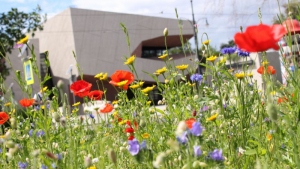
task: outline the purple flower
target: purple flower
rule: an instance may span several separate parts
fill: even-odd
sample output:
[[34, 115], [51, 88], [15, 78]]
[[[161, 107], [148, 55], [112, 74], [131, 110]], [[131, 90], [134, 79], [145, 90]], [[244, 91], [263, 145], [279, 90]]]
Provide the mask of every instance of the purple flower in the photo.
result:
[[40, 132], [38, 130], [36, 134], [38, 138], [39, 137], [45, 135], [45, 133], [42, 129]]
[[190, 79], [193, 81], [199, 81], [203, 80], [203, 76], [197, 73], [192, 75], [191, 75]]
[[32, 123], [31, 122], [31, 126], [34, 127], [34, 124]]
[[58, 154], [57, 153], [58, 160], [62, 159], [62, 153]]
[[23, 47], [23, 43], [19, 43], [18, 45], [18, 43], [12, 48], [19, 48]]
[[199, 122], [194, 122], [192, 125], [191, 133], [196, 136], [200, 136], [202, 132], [203, 128], [201, 127], [201, 123]]
[[285, 148], [284, 144], [282, 144], [282, 148]]
[[38, 110], [40, 110], [40, 106], [38, 105], [37, 105], [33, 108], [37, 111]]
[[222, 155], [222, 149], [220, 149], [220, 151], [217, 149], [215, 149], [212, 154], [212, 159], [217, 160], [224, 160], [224, 159]]
[[234, 47], [226, 47], [222, 49], [221, 52], [223, 54], [232, 54], [236, 52], [236, 48]]
[[251, 122], [251, 126], [253, 126], [253, 122]]
[[48, 109], [50, 108], [50, 104], [49, 102], [46, 106], [47, 110]]
[[56, 168], [56, 166], [54, 162], [51, 166], [53, 167], [51, 168]]
[[133, 140], [129, 140], [128, 143], [129, 146], [128, 151], [129, 151], [132, 156], [133, 154], [133, 156], [138, 154], [140, 150], [140, 145], [137, 139], [135, 137]]
[[144, 139], [141, 145], [141, 148], [146, 149], [147, 148], [146, 143], [146, 141]]
[[88, 115], [93, 119], [94, 119], [94, 115], [90, 114]]
[[223, 104], [223, 108], [226, 109], [227, 105], [226, 107], [226, 104]]
[[200, 146], [196, 146], [192, 147], [194, 148], [194, 154], [198, 157], [202, 155], [202, 151], [200, 150]]
[[208, 109], [207, 105], [206, 107], [205, 105], [202, 109], [202, 111], [207, 111]]
[[20, 169], [25, 169], [28, 165], [28, 163], [24, 162], [26, 163], [19, 162], [18, 164]]
[[42, 164], [42, 169], [48, 169], [48, 167], [46, 165]]
[[250, 53], [248, 52], [240, 50], [242, 49], [237, 48], [237, 49], [238, 56], [242, 56], [246, 57], [249, 56]]
[[267, 122], [268, 122], [268, 120], [266, 116], [264, 120]]
[[219, 72], [217, 74], [219, 77], [221, 73]]
[[183, 132], [183, 134], [181, 136], [181, 137], [176, 136], [177, 141], [182, 144], [188, 143], [187, 142], [187, 131]]
[[32, 136], [33, 130], [32, 128], [29, 132], [29, 134], [32, 138], [33, 134]]
[[0, 146], [0, 153], [2, 153], [3, 152]]
[[135, 118], [136, 114], [136, 111], [134, 111], [133, 115]]

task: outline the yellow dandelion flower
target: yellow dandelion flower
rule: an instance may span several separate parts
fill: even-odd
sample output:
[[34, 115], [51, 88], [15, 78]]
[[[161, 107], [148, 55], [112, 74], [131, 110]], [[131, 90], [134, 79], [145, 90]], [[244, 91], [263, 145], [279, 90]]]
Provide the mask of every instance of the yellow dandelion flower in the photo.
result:
[[158, 57], [158, 58], [163, 59], [169, 55], [166, 54], [164, 55]]
[[104, 136], [108, 136], [109, 134], [110, 133], [105, 133]]
[[147, 93], [153, 90], [156, 86], [156, 85], [151, 86], [153, 87], [146, 87], [145, 89], [141, 90], [142, 92]]
[[80, 102], [78, 102], [74, 104], [71, 106], [76, 106], [80, 105]]
[[44, 92], [47, 91], [48, 87], [47, 86], [45, 87], [44, 88], [40, 90], [40, 92]]
[[107, 78], [107, 73], [105, 73], [101, 78], [100, 76], [100, 80], [106, 80]]
[[184, 70], [188, 68], [187, 67], [190, 65], [179, 65], [175, 67], [180, 70]]
[[208, 45], [211, 40], [207, 40], [201, 43], [204, 43], [202, 44]]
[[127, 85], [125, 84], [129, 81], [127, 80], [123, 81], [119, 82], [118, 81], [117, 86], [121, 87], [125, 85]]
[[29, 35], [26, 36], [26, 37], [17, 42], [17, 44], [21, 44], [22, 43], [23, 44], [27, 42], [29, 37]]
[[276, 91], [273, 91], [269, 94], [274, 95], [276, 94]]
[[72, 113], [76, 113], [78, 110], [78, 108], [76, 108], [72, 110]]
[[224, 58], [220, 60], [221, 65], [222, 63], [226, 63], [227, 57], [222, 57]]
[[156, 70], [156, 72], [161, 74], [167, 71], [166, 67], [164, 67], [161, 69]]
[[81, 144], [85, 143], [85, 140], [81, 140], [83, 141], [80, 141], [80, 145]]
[[246, 75], [249, 77], [252, 77], [253, 76], [253, 72], [250, 73]]
[[151, 104], [152, 101], [147, 101], [147, 104]]
[[217, 58], [217, 56], [212, 56], [206, 59], [207, 60], [211, 62], [214, 62]]
[[208, 121], [212, 121], [216, 120], [217, 117], [219, 113], [216, 113], [216, 114], [205, 120]]
[[127, 123], [127, 120], [124, 120], [118, 123], [119, 125], [123, 125]]
[[94, 166], [92, 166], [88, 168], [86, 169], [96, 169], [96, 167]]
[[243, 73], [235, 73], [235, 76], [239, 79], [241, 79], [245, 77], [245, 74]]
[[8, 103], [4, 104], [4, 106], [10, 106], [11, 104], [12, 103]]
[[152, 73], [155, 74], [157, 76], [158, 76], [162, 73], [154, 72], [156, 73]]
[[263, 62], [262, 63], [263, 67], [264, 65], [268, 65], [269, 62], [265, 61]]
[[127, 59], [127, 62], [124, 62], [124, 65], [132, 64], [133, 63], [135, 59], [135, 55], [134, 55]]
[[103, 73], [101, 73], [96, 75], [93, 77], [100, 79], [103, 75]]
[[45, 107], [44, 104], [43, 106], [42, 104], [41, 109], [43, 109], [44, 111]]
[[119, 101], [115, 100], [111, 103], [114, 104], [118, 104], [118, 102]]
[[143, 136], [142, 137], [145, 139], [150, 137], [150, 134], [149, 133], [145, 133], [141, 135]]

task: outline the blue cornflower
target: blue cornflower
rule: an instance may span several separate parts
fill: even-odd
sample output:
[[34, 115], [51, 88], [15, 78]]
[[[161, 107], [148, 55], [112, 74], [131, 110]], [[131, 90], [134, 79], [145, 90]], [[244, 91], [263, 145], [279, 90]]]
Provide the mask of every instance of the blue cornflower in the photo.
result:
[[146, 141], [144, 139], [141, 145], [141, 148], [146, 149], [147, 148], [146, 143]]
[[129, 151], [132, 156], [133, 154], [133, 156], [138, 154], [140, 150], [140, 145], [137, 139], [135, 137], [133, 140], [129, 140], [128, 143], [129, 146], [128, 151]]
[[49, 102], [46, 106], [47, 110], [48, 109], [50, 108], [50, 104]]
[[202, 111], [207, 111], [208, 109], [207, 105], [206, 107], [205, 105], [202, 109]]
[[18, 164], [20, 169], [25, 169], [28, 165], [28, 163], [26, 161], [25, 163], [19, 162]]
[[219, 72], [217, 74], [219, 77], [221, 73]]
[[242, 56], [246, 57], [249, 56], [250, 53], [245, 51], [242, 51], [242, 50], [238, 48], [237, 50], [238, 56]]
[[38, 130], [36, 134], [38, 138], [39, 137], [45, 135], [45, 133], [42, 129], [40, 132]]
[[48, 167], [46, 165], [42, 164], [42, 169], [48, 169]]
[[218, 150], [219, 149], [215, 149], [212, 154], [212, 159], [217, 160], [222, 160], [223, 162], [224, 159], [222, 155], [222, 149]]
[[187, 131], [183, 132], [183, 134], [181, 136], [181, 137], [176, 136], [177, 141], [182, 144], [188, 143], [187, 142]]
[[197, 156], [197, 157], [202, 155], [202, 151], [200, 150], [200, 146], [195, 146], [193, 147], [194, 151], [194, 155]]
[[62, 159], [62, 153], [58, 154], [57, 153], [58, 160]]
[[226, 107], [226, 104], [223, 104], [223, 108], [226, 109], [227, 105]]
[[0, 146], [0, 153], [2, 153], [3, 152]]
[[191, 81], [199, 81], [203, 80], [203, 76], [197, 73], [192, 75], [191, 74], [191, 78], [190, 76]]
[[88, 115], [93, 119], [94, 119], [94, 115], [90, 114]]
[[282, 144], [282, 148], [285, 148], [284, 144]]
[[251, 122], [251, 126], [253, 126], [253, 122]]
[[56, 168], [56, 166], [54, 162], [51, 166], [53, 167], [51, 168]]
[[29, 132], [29, 135], [32, 136], [33, 136], [32, 133], [33, 135], [33, 130], [32, 128]]
[[33, 108], [37, 111], [38, 110], [40, 110], [40, 106], [38, 105], [37, 105]]
[[134, 111], [133, 115], [135, 118], [136, 114], [136, 111]]
[[236, 48], [234, 47], [224, 47], [221, 51], [222, 54], [232, 54], [236, 52]]
[[194, 122], [192, 125], [191, 133], [196, 136], [200, 136], [202, 133], [203, 128], [201, 127], [201, 123], [199, 122]]
[[295, 68], [294, 66], [290, 66], [291, 71], [294, 72]]

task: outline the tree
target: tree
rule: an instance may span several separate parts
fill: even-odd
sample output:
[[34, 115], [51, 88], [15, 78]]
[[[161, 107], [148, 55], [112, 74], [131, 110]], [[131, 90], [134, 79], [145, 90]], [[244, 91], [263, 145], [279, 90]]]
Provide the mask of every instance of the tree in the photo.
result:
[[230, 40], [230, 41], [227, 42], [229, 43], [223, 43], [220, 45], [220, 49], [222, 49], [226, 47], [233, 47], [237, 45], [235, 44], [234, 40]]
[[[289, 17], [291, 19], [296, 19], [300, 20], [300, 11], [299, 7], [300, 3], [299, 1], [294, 1], [296, 2], [290, 2], [289, 4], [285, 4], [281, 6], [284, 8], [284, 14], [283, 12], [279, 18], [279, 15], [273, 17], [273, 24], [280, 24], [284, 21]], [[281, 20], [281, 22], [279, 21]]]
[[5, 65], [5, 61], [3, 57], [4, 56], [6, 56], [6, 52], [11, 53], [14, 44], [19, 40], [25, 37], [26, 32], [30, 32], [32, 36], [34, 36], [34, 32], [38, 30], [43, 30], [43, 26], [42, 23], [46, 21], [46, 15], [43, 16], [40, 14], [41, 10], [40, 6], [36, 6], [38, 7], [31, 12], [32, 13], [19, 12], [17, 8], [12, 8], [10, 12], [4, 13], [0, 13], [0, 72], [4, 80], [7, 75], [8, 77], [8, 72], [9, 72]]

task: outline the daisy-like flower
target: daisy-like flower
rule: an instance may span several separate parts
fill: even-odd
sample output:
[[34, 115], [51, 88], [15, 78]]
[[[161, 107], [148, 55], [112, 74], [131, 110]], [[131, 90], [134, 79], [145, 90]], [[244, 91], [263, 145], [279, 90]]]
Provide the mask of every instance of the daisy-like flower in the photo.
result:
[[111, 103], [114, 104], [118, 104], [118, 102], [119, 101], [115, 100]]
[[103, 75], [103, 73], [101, 73], [96, 75], [93, 77], [100, 79]]
[[48, 87], [47, 86], [45, 87], [39, 91], [42, 92], [40, 93], [47, 91]]
[[125, 85], [127, 85], [125, 84], [129, 81], [127, 80], [123, 81], [119, 82], [118, 81], [117, 86], [121, 87]]
[[128, 120], [124, 120], [118, 123], [119, 125], [123, 125], [127, 123]]
[[145, 140], [145, 138], [149, 138], [150, 136], [151, 135], [147, 133], [143, 133], [145, 134], [142, 134], [142, 136]]
[[208, 121], [215, 121], [218, 115], [218, 113], [216, 113], [216, 114], [205, 120]]
[[74, 104], [71, 106], [76, 106], [80, 105], [80, 102], [78, 102]]
[[245, 74], [243, 73], [235, 73], [235, 76], [239, 79], [241, 79], [245, 77]]
[[274, 95], [276, 94], [276, 91], [273, 91], [269, 94]]
[[206, 59], [207, 60], [211, 62], [214, 62], [217, 58], [217, 56], [212, 56]]
[[106, 80], [107, 78], [107, 73], [105, 73], [101, 78], [100, 76], [100, 80]]
[[21, 44], [22, 42], [22, 44], [27, 43], [29, 36], [28, 34], [26, 37], [17, 42], [17, 44]]
[[184, 70], [188, 68], [187, 67], [190, 65], [179, 65], [175, 67], [180, 70]]
[[156, 70], [156, 72], [161, 74], [167, 71], [166, 67], [164, 67], [161, 69]]
[[204, 43], [202, 44], [208, 45], [209, 44], [211, 40], [207, 40], [201, 43]]
[[163, 59], [169, 55], [166, 54], [164, 55], [158, 57], [158, 58]]
[[138, 84], [132, 85], [131, 84], [130, 88], [135, 89], [143, 85], [145, 83], [143, 82], [139, 82]]
[[152, 101], [147, 101], [147, 104], [151, 104]]
[[265, 61], [263, 63], [262, 61], [262, 66], [267, 65], [268, 65], [269, 62]]
[[162, 73], [154, 72], [156, 73], [152, 73], [155, 74], [157, 76], [158, 76]]
[[128, 65], [133, 63], [135, 59], [135, 55], [131, 56], [130, 58], [128, 58], [126, 62], [123, 63], [126, 65]]
[[4, 106], [10, 106], [11, 104], [12, 103], [8, 103], [4, 104]]
[[147, 93], [153, 90], [156, 86], [156, 85], [151, 86], [153, 87], [148, 87], [142, 90], [141, 91], [145, 93]]
[[253, 72], [250, 73], [246, 75], [249, 77], [252, 77], [253, 76]]

